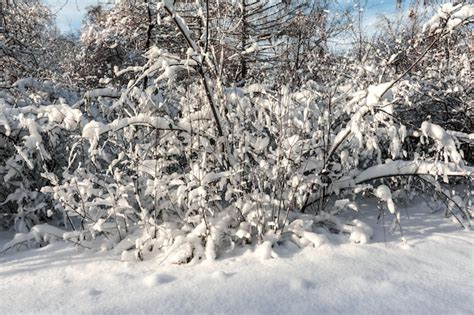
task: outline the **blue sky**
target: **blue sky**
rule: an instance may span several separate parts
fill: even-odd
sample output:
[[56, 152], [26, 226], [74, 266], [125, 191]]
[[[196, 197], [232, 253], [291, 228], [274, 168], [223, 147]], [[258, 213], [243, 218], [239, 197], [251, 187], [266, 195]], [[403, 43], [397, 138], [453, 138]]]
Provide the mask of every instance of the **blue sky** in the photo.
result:
[[[60, 30], [65, 33], [72, 32], [78, 32], [80, 28], [82, 20], [88, 6], [97, 4], [99, 0], [45, 0], [46, 2], [56, 14], [57, 18], [57, 23]], [[365, 13], [364, 17], [366, 25], [370, 25], [375, 21], [378, 14], [390, 14], [395, 12], [395, 0], [361, 0]], [[352, 0], [339, 0], [339, 4], [346, 6], [358, 1]], [[406, 4], [410, 2], [409, 0], [402, 1]], [[105, 2], [104, 0], [100, 2]]]
[[78, 32], [80, 28], [87, 7], [91, 5], [96, 5], [98, 2], [98, 0], [44, 0], [51, 8], [54, 13], [56, 13], [56, 18], [57, 24], [62, 33], [74, 32]]

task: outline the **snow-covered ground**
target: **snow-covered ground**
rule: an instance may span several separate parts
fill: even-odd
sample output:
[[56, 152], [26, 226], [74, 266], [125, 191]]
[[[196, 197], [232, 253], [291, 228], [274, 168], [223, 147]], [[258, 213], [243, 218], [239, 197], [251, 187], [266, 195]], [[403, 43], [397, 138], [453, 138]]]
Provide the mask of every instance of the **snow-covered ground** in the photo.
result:
[[[402, 210], [402, 221], [407, 244], [403, 244], [399, 235], [385, 234], [381, 223], [377, 225], [375, 211], [362, 210], [358, 217], [373, 226], [376, 234], [370, 244], [354, 244], [337, 235], [329, 236], [329, 242], [318, 248], [297, 249], [289, 243], [273, 249], [281, 258], [261, 260], [251, 247], [240, 249], [213, 262], [205, 261], [195, 265], [171, 265], [154, 260], [142, 262], [124, 262], [109, 252], [95, 253], [82, 252], [64, 243], [55, 243], [43, 248], [23, 251], [0, 257], [0, 314], [32, 313], [39, 314], [108, 314], [129, 313], [178, 314], [203, 313], [248, 314], [252, 313], [321, 314], [341, 313], [353, 314], [474, 314], [474, 232], [462, 230], [452, 221], [443, 217], [442, 212], [432, 213], [425, 205]], [[3, 244], [11, 234], [3, 233], [0, 237]]]

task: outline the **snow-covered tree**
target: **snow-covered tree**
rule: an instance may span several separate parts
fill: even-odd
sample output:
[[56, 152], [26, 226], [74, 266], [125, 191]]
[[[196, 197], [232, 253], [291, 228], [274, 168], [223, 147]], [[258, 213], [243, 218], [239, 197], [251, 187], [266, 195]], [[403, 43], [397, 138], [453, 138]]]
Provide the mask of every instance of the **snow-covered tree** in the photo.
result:
[[40, 1], [36, 0], [21, 0], [15, 1], [1, 0], [0, 5], [0, 66], [2, 70], [0, 74], [0, 80], [6, 85], [26, 76], [38, 76], [48, 71], [51, 64], [55, 61], [53, 57], [55, 53], [50, 46], [52, 45], [57, 32], [54, 22], [54, 18], [49, 8]]

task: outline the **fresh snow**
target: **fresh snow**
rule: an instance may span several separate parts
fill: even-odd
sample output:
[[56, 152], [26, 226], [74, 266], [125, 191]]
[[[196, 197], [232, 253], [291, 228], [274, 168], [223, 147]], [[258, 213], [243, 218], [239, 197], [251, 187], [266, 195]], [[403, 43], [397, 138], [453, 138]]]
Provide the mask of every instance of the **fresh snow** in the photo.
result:
[[458, 3], [460, 4], [455, 5], [451, 3], [448, 3], [441, 5], [437, 12], [428, 22], [424, 24], [423, 28], [423, 32], [430, 31], [430, 32], [437, 31], [443, 26], [444, 22], [450, 31], [462, 24], [467, 23], [472, 23], [474, 20], [474, 4]]
[[421, 175], [444, 176], [459, 176], [474, 177], [474, 167], [470, 166], [465, 166], [462, 168], [457, 167], [454, 163], [433, 162], [419, 161], [421, 160], [409, 161], [397, 160], [382, 164], [373, 166], [366, 169], [352, 178], [342, 178], [333, 184], [331, 188], [332, 191], [338, 191], [342, 189], [353, 187], [356, 185], [371, 181], [372, 180], [385, 177], [409, 175]]
[[440, 126], [426, 121], [421, 124], [421, 130], [424, 136], [434, 138], [438, 145], [438, 150], [444, 149], [447, 155], [445, 159], [447, 161], [448, 154], [452, 161], [458, 164], [462, 162], [462, 157], [458, 151], [457, 151], [455, 142], [451, 135], [450, 135]]
[[[353, 230], [361, 233], [360, 244], [351, 243], [346, 237], [318, 232], [313, 234], [325, 240], [318, 247], [308, 246], [300, 250], [292, 242], [272, 247], [268, 240], [255, 248], [249, 246], [240, 248], [214, 261], [205, 261], [192, 265], [175, 265], [156, 260], [122, 262], [118, 256], [109, 251], [91, 253], [60, 241], [42, 248], [8, 254], [0, 256], [0, 314], [38, 313], [43, 314], [176, 314], [205, 313], [246, 314], [252, 313], [287, 314], [474, 314], [474, 281], [473, 232], [461, 229], [457, 224], [444, 217], [442, 211], [434, 212], [424, 204], [402, 210], [401, 222], [404, 230], [404, 238], [384, 231], [382, 223], [377, 224], [374, 204], [362, 205], [360, 212], [354, 212]], [[13, 235], [4, 232], [0, 234], [0, 247]], [[375, 233], [372, 239], [363, 239], [367, 233]]]

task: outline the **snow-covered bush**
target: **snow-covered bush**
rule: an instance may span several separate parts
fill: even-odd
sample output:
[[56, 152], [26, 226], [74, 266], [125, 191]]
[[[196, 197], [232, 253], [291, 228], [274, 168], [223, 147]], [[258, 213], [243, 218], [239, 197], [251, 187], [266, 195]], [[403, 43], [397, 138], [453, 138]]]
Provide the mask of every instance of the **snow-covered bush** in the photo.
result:
[[[222, 74], [214, 68], [218, 63], [191, 31], [169, 1], [158, 6], [176, 25], [187, 46], [177, 51], [151, 45], [140, 63], [114, 70], [114, 76], [132, 78], [124, 87], [112, 82], [108, 87], [92, 89], [76, 101], [74, 94], [58, 86], [30, 79], [19, 81], [0, 97], [0, 130], [5, 137], [0, 174], [6, 179], [1, 193], [9, 210], [4, 213], [6, 226], [15, 220], [21, 232], [28, 232], [9, 244], [8, 248], [38, 239], [42, 244], [49, 233], [88, 248], [114, 249], [125, 260], [158, 256], [176, 263], [213, 258], [239, 244], [258, 243], [265, 258], [271, 257], [273, 243], [289, 240], [301, 247], [323, 245], [326, 236], [314, 232], [320, 226], [328, 232], [348, 234], [353, 242], [367, 242], [373, 233], [369, 227], [358, 219], [346, 221], [338, 216], [343, 211], [357, 211], [357, 195], [372, 195], [379, 199], [381, 211], [386, 208], [394, 219], [394, 228], [401, 227], [397, 200], [411, 198], [413, 190], [426, 185], [432, 186], [446, 204], [447, 212], [467, 228], [471, 216], [468, 199], [446, 190], [437, 178], [449, 183], [449, 176], [472, 177], [474, 169], [461, 144], [472, 144], [472, 128], [463, 123], [462, 109], [469, 106], [469, 70], [465, 66], [466, 50], [458, 41], [448, 57], [457, 61], [450, 67], [443, 61], [430, 61], [444, 49], [440, 41], [455, 36], [448, 19], [439, 25], [430, 41], [421, 36], [414, 45], [413, 63], [407, 68], [394, 67], [390, 57], [367, 59], [365, 66], [352, 57], [333, 56], [327, 66], [318, 66], [318, 76], [302, 75], [306, 80], [301, 85], [279, 84], [280, 78], [273, 77], [239, 87], [225, 85]], [[450, 120], [441, 124], [443, 109], [425, 109], [423, 101], [451, 104]], [[32, 225], [45, 221], [62, 228], [63, 232], [44, 226], [31, 229]], [[436, 92], [436, 83], [444, 88]]]
[[[55, 214], [48, 197], [41, 193], [40, 189], [48, 183], [44, 174], [61, 175], [62, 167], [66, 166], [68, 146], [71, 142], [71, 137], [79, 130], [82, 117], [82, 113], [78, 110], [65, 103], [65, 98], [71, 99], [72, 95], [61, 86], [46, 82], [40, 82], [30, 78], [17, 81], [10, 90], [0, 94], [0, 127], [1, 143], [0, 175], [3, 179], [0, 194], [2, 208], [0, 222], [4, 226], [14, 225], [16, 229], [23, 232]], [[50, 99], [55, 99], [55, 103], [50, 103]]]

